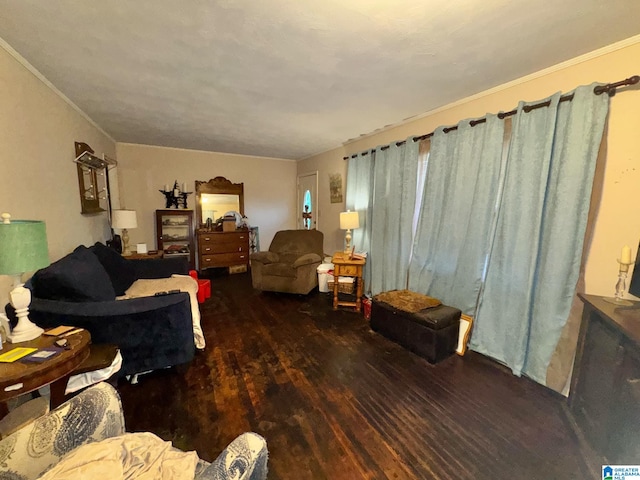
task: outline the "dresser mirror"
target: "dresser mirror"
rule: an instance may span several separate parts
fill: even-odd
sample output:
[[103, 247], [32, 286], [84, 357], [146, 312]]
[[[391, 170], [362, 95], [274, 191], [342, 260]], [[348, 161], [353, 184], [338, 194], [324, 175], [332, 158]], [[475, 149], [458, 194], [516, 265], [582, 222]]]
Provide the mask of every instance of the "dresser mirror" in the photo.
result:
[[244, 202], [243, 183], [233, 183], [224, 177], [216, 177], [207, 181], [195, 181], [196, 201], [196, 210], [198, 225], [200, 228], [210, 225], [215, 224], [216, 220], [223, 216], [228, 212], [238, 212], [244, 216]]

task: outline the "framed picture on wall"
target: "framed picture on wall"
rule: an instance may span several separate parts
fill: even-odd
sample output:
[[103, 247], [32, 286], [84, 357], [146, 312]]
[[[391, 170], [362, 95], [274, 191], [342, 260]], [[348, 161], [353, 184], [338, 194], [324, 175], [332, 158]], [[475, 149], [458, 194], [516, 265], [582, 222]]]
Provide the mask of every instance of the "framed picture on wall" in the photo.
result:
[[330, 198], [330, 203], [343, 203], [342, 182], [342, 177], [340, 173], [336, 173], [334, 174], [329, 174]]

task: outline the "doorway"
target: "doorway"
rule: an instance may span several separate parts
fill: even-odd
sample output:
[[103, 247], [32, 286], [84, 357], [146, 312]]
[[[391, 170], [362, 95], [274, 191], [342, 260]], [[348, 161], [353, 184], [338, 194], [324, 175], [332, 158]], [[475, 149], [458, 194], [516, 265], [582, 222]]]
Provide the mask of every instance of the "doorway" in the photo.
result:
[[298, 229], [317, 229], [318, 211], [317, 183], [318, 173], [315, 172], [298, 175], [297, 202], [297, 219], [296, 224]]

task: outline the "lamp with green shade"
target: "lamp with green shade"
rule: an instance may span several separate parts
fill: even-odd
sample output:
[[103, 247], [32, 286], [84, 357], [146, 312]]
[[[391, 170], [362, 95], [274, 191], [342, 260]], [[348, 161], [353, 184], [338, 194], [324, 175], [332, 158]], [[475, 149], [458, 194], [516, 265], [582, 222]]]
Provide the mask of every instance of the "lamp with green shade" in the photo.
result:
[[14, 287], [10, 293], [10, 302], [16, 312], [18, 323], [8, 336], [8, 341], [14, 343], [31, 340], [41, 335], [43, 330], [31, 322], [28, 317], [28, 308], [31, 301], [31, 293], [21, 282], [21, 275], [26, 272], [31, 272], [49, 265], [49, 258], [45, 223], [41, 221], [18, 220], [10, 221], [11, 215], [4, 213], [0, 225], [0, 275], [9, 275], [14, 277]]

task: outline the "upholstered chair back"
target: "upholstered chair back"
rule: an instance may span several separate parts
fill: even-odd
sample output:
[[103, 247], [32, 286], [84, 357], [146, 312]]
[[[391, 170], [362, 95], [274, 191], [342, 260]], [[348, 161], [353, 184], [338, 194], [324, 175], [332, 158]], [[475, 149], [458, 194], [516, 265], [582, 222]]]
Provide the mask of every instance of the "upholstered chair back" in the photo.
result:
[[276, 233], [269, 248], [269, 251], [280, 254], [294, 255], [299, 256], [308, 253], [317, 253], [322, 259], [323, 255], [323, 233], [317, 230], [284, 230]]

